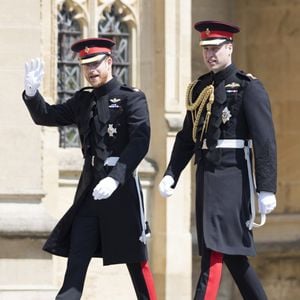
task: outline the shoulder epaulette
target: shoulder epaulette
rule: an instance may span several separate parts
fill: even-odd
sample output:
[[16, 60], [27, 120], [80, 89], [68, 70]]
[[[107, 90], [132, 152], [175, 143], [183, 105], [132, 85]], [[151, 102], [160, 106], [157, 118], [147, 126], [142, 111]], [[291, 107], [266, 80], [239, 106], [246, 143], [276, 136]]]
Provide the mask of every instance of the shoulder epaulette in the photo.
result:
[[238, 71], [237, 74], [238, 75], [243, 79], [245, 79], [249, 81], [258, 79], [250, 73], [246, 73], [243, 71]]
[[121, 89], [123, 89], [133, 92], [139, 92], [140, 90], [136, 88], [129, 86], [125, 85], [121, 85]]

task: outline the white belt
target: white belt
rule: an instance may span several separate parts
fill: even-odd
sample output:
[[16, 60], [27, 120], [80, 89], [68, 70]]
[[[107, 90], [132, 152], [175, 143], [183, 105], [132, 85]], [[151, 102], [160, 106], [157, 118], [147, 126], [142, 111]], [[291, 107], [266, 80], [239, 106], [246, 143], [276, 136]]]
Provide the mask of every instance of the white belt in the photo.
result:
[[[252, 148], [252, 140], [234, 139], [219, 139], [217, 142], [216, 148], [234, 148], [241, 149], [247, 146], [250, 148]], [[208, 149], [206, 139], [204, 139], [203, 142], [202, 149]]]
[[[221, 139], [217, 141], [217, 148], [225, 148], [244, 149], [245, 159], [247, 162], [247, 166], [249, 182], [250, 192], [250, 199], [251, 215], [250, 219], [245, 223], [249, 230], [259, 227], [264, 225], [266, 221], [266, 214], [261, 214], [261, 218], [260, 223], [255, 223], [255, 218], [256, 214], [255, 207], [255, 201], [257, 197], [256, 192], [256, 187], [251, 165], [250, 150], [253, 146], [252, 140], [232, 139]], [[205, 138], [203, 141], [202, 149], [208, 149]]]
[[[104, 166], [115, 166], [117, 163], [119, 159], [119, 157], [115, 157], [111, 156], [113, 157], [108, 157], [104, 162]], [[95, 156], [94, 154], [91, 158], [91, 164], [94, 168], [95, 164]]]
[[119, 157], [116, 157], [112, 156], [107, 158], [106, 159], [104, 162], [104, 166], [115, 166], [117, 163], [119, 159]]

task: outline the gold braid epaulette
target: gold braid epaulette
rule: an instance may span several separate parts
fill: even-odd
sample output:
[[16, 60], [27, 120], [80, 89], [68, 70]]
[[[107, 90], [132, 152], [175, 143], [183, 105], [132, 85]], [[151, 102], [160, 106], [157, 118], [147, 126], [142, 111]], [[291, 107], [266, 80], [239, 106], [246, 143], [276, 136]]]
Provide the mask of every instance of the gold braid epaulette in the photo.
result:
[[208, 127], [209, 122], [211, 113], [211, 108], [214, 101], [214, 88], [213, 84], [206, 86], [201, 92], [194, 103], [192, 101], [192, 95], [193, 89], [198, 81], [194, 80], [187, 88], [186, 97], [186, 106], [187, 110], [191, 111], [191, 113], [193, 124], [193, 128], [192, 137], [194, 142], [196, 142], [197, 130], [202, 112], [206, 104], [206, 114], [200, 137], [200, 142], [203, 138], [204, 132], [206, 132]]

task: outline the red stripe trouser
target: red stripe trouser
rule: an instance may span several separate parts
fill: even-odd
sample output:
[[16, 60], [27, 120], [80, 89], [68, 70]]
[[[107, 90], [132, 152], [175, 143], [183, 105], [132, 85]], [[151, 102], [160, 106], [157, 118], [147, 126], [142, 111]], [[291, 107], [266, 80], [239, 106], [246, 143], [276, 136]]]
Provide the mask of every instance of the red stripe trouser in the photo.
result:
[[227, 255], [205, 248], [202, 253], [201, 268], [201, 273], [197, 285], [194, 300], [216, 300], [220, 284], [223, 262], [225, 263], [238, 287], [243, 299], [248, 300], [266, 300], [267, 297], [261, 284], [254, 270], [250, 265], [247, 257], [240, 255]]
[[129, 271], [135, 290], [136, 294], [138, 300], [157, 300], [152, 274], [149, 267], [148, 263], [146, 261], [141, 263], [127, 264], [127, 267]]
[[[100, 236], [98, 226], [98, 221], [96, 217], [77, 217], [73, 222], [71, 238], [71, 246], [65, 275], [63, 284], [58, 294], [55, 299], [58, 300], [77, 300], [81, 299], [86, 273], [91, 259], [98, 245]], [[138, 300], [157, 300], [153, 278], [147, 261], [142, 262], [130, 263], [126, 264], [135, 290], [136, 294]]]

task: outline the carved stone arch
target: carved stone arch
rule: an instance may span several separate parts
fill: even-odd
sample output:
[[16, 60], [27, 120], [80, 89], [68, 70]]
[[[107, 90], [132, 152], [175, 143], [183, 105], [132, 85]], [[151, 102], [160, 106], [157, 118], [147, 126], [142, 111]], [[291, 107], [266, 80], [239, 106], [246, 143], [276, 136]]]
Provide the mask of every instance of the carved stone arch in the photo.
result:
[[128, 24], [128, 25], [131, 30], [136, 29], [137, 25], [137, 13], [133, 5], [136, 1], [137, 0], [130, 0], [126, 1], [118, 0], [98, 0], [98, 9], [97, 14], [100, 18], [103, 17], [103, 12], [107, 10], [108, 11], [110, 11], [113, 4], [117, 9], [119, 14], [123, 16], [122, 21]]
[[[63, 1], [56, 2], [57, 12], [57, 26], [58, 24], [57, 41], [57, 99], [58, 103], [63, 103], [69, 99], [82, 85], [82, 80], [81, 69], [77, 58], [77, 54], [71, 51], [71, 45], [76, 41], [86, 35], [88, 23], [88, 15], [82, 1], [65, 0]], [[59, 128], [60, 138], [60, 146], [64, 148], [69, 147], [78, 147], [80, 143], [78, 131], [75, 126], [65, 126]]]
[[90, 23], [90, 18], [87, 9], [86, 5], [84, 5], [84, 1], [68, 0], [61, 0], [57, 1], [57, 8], [59, 12], [62, 8], [64, 4], [65, 4], [69, 11], [74, 13], [74, 20], [78, 21], [82, 29], [83, 34], [86, 35], [87, 30]]
[[[126, 83], [126, 84], [137, 85], [137, 66], [136, 62], [138, 61], [137, 52], [138, 54], [137, 35], [138, 25], [137, 0], [98, 0], [97, 14], [98, 18], [98, 27], [101, 22], [105, 21], [108, 15], [114, 10], [115, 14], [118, 15], [118, 20], [117, 24], [123, 23], [127, 29], [128, 33], [128, 43], [127, 41], [128, 48], [127, 54], [128, 60], [122, 59], [122, 56], [126, 51], [124, 47], [124, 40], [122, 39], [122, 44], [119, 44], [120, 47], [115, 48], [114, 57], [118, 59], [114, 62], [114, 68], [113, 73], [118, 77], [120, 81]], [[120, 42], [120, 37], [123, 33], [121, 27], [125, 28], [121, 25], [120, 27], [119, 27], [121, 31], [116, 30], [116, 35], [111, 36], [114, 40], [115, 38], [118, 46], [118, 39]], [[106, 30], [108, 27], [106, 23]]]

